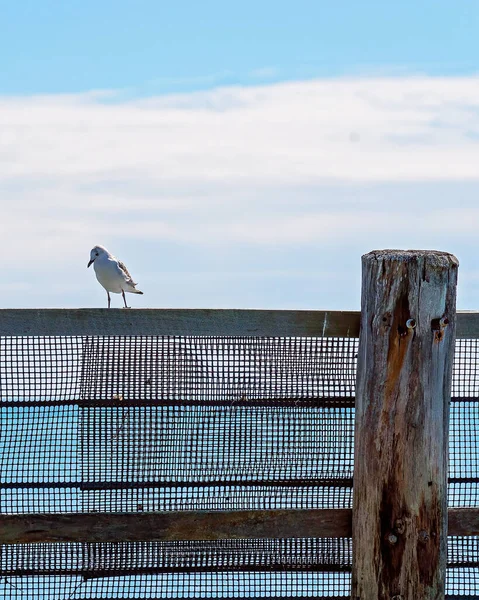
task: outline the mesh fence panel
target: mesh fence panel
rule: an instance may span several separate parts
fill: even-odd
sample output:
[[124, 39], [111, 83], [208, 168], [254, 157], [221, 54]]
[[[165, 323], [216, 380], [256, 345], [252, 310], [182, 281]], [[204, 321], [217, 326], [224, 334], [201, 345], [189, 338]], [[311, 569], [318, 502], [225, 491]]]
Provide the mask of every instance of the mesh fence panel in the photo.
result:
[[[351, 508], [352, 502], [354, 404], [357, 340], [349, 338], [162, 337], [31, 337], [0, 337], [0, 512], [7, 513], [112, 512], [302, 508]], [[346, 598], [350, 592], [351, 542], [347, 539], [307, 539], [296, 540], [229, 540], [210, 542], [91, 544], [29, 544], [1, 546], [0, 598], [244, 598], [263, 597]], [[451, 406], [449, 506], [479, 507], [478, 469], [479, 393], [479, 340], [457, 340]], [[448, 595], [479, 598], [479, 538], [449, 538]]]

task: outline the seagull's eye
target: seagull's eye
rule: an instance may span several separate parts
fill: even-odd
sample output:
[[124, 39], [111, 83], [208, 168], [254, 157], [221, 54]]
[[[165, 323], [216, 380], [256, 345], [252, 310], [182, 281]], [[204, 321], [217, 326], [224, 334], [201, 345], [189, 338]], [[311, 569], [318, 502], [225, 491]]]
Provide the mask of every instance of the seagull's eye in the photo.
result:
[[99, 256], [99, 253], [97, 252], [94, 254], [97, 256]]

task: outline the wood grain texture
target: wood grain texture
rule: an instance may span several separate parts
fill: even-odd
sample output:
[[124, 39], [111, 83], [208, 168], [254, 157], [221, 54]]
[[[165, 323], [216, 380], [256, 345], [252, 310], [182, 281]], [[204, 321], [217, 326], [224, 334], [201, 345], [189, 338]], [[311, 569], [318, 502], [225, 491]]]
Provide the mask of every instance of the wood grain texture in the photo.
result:
[[[310, 537], [352, 537], [352, 509], [297, 510], [251, 511], [191, 511], [152, 513], [78, 513], [50, 514], [17, 514], [0, 516], [0, 543], [75, 542], [173, 541], [178, 540], [207, 540], [269, 537], [275, 539]], [[479, 509], [475, 508], [448, 509], [448, 534], [454, 536], [479, 536]]]
[[386, 251], [368, 253], [363, 258], [361, 330], [359, 346], [356, 399], [355, 456], [353, 518], [353, 560], [352, 597], [356, 600], [433, 600], [444, 599], [447, 544], [447, 464], [449, 407], [455, 334], [457, 261], [451, 254], [429, 251]]
[[187, 511], [152, 513], [92, 513], [3, 515], [0, 519], [1, 532], [0, 543], [59, 542], [102, 542], [147, 541], [202, 540], [262, 538], [346, 537], [351, 535], [351, 510], [329, 509], [327, 510], [305, 510], [209, 511]]
[[457, 311], [456, 320], [456, 339], [479, 339], [479, 311]]
[[0, 314], [0, 335], [20, 336], [25, 335], [162, 335], [265, 336], [296, 336], [357, 337], [359, 332], [359, 313], [354, 311], [265, 310], [203, 309], [7, 309], [1, 309]]
[[448, 534], [454, 536], [479, 536], [479, 508], [456, 508], [448, 510]]
[[[0, 335], [16, 336], [29, 335], [206, 335], [296, 336], [301, 337], [318, 336], [359, 338], [360, 320], [360, 311], [287, 310], [211, 309], [44, 309], [0, 309]], [[456, 338], [479, 339], [479, 311], [458, 311], [457, 318]]]

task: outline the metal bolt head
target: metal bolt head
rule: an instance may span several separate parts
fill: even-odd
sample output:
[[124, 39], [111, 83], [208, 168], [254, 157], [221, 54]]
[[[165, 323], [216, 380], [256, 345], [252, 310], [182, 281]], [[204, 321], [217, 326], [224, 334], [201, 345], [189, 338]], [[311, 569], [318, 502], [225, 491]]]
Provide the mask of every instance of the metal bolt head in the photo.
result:
[[393, 532], [389, 533], [387, 537], [387, 541], [392, 545], [396, 544], [398, 542], [398, 538]]

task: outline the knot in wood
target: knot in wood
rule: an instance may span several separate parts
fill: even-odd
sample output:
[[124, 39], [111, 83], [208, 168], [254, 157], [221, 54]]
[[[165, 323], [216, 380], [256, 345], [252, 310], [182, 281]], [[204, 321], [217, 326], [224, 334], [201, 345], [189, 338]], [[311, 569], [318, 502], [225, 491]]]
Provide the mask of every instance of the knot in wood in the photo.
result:
[[424, 544], [428, 542], [430, 538], [429, 533], [424, 530], [420, 530], [418, 533], [418, 538], [420, 542]]
[[412, 318], [409, 318], [406, 323], [406, 327], [411, 330], [413, 330], [416, 326], [416, 320]]
[[405, 520], [403, 519], [396, 519], [395, 524], [395, 529], [397, 533], [401, 535], [405, 532], [406, 526]]

